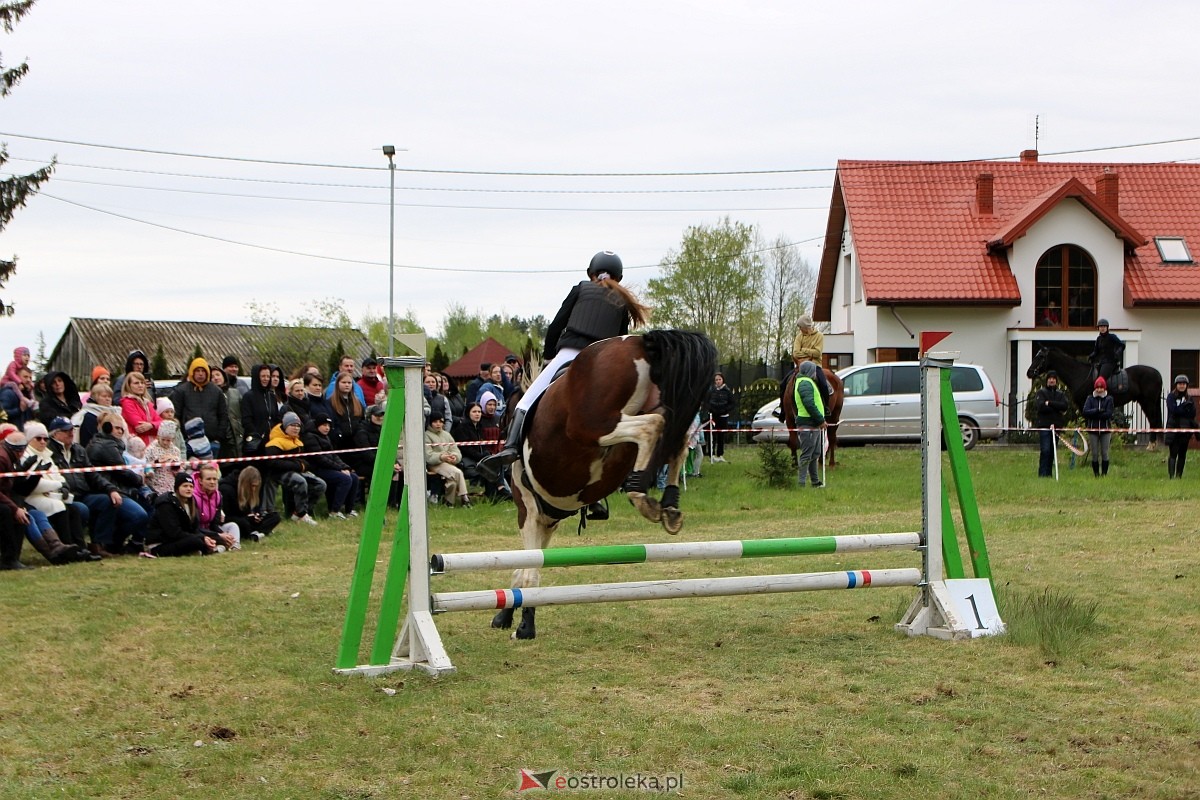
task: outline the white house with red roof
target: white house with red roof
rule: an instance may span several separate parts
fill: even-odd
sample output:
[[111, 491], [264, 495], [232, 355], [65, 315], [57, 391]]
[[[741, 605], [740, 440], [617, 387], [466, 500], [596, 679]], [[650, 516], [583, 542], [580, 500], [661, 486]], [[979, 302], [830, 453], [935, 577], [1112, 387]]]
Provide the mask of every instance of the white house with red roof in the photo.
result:
[[830, 324], [825, 351], [835, 366], [917, 358], [917, 335], [923, 330], [953, 330], [943, 349], [960, 351], [960, 360], [983, 365], [1010, 406], [1010, 419], [1015, 421], [1017, 401], [1030, 389], [1025, 373], [1037, 345], [1050, 344], [1086, 357], [1095, 341], [1097, 320], [1103, 317], [1126, 343], [1125, 365], [1146, 364], [1160, 370], [1168, 387], [1174, 374], [1187, 373], [1195, 386], [1200, 377], [1200, 203], [1200, 163], [1040, 163], [1036, 151], [1026, 151], [1014, 162], [930, 162], [840, 161], [835, 179], [813, 316]]

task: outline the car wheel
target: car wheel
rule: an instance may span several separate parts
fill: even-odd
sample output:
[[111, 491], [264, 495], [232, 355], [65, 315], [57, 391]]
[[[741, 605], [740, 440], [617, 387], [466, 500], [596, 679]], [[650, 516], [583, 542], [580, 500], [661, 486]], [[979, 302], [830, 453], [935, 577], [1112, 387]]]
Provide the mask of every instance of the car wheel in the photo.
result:
[[959, 422], [964, 448], [966, 450], [972, 450], [979, 440], [979, 429], [974, 423], [967, 419], [959, 417]]

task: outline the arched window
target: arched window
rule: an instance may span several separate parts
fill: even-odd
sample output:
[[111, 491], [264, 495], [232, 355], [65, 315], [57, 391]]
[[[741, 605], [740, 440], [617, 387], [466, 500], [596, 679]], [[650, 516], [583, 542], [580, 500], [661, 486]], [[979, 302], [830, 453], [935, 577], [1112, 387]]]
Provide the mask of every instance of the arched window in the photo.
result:
[[1094, 327], [1096, 318], [1096, 270], [1094, 261], [1087, 252], [1078, 246], [1065, 244], [1052, 247], [1043, 254], [1036, 267], [1035, 282], [1037, 325], [1041, 327]]

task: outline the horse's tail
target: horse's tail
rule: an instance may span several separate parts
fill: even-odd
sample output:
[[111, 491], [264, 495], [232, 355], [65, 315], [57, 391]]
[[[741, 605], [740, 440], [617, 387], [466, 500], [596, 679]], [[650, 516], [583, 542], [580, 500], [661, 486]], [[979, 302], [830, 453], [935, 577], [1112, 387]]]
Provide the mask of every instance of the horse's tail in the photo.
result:
[[651, 467], [655, 469], [682, 450], [693, 418], [706, 402], [717, 367], [717, 350], [709, 338], [698, 332], [674, 330], [652, 330], [643, 335], [643, 343], [651, 369], [651, 380], [658, 386], [664, 411], [665, 423], [662, 437], [653, 455]]

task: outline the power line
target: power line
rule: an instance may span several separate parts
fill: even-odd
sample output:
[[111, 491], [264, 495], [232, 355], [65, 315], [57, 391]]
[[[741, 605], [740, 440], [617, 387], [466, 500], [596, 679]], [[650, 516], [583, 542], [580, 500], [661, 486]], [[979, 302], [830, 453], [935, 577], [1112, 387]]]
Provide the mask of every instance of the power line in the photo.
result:
[[[97, 213], [168, 231], [233, 245], [300, 257], [360, 265], [385, 267], [390, 265], [385, 262], [331, 256], [250, 243], [153, 222], [74, 201], [41, 191], [39, 196]], [[437, 267], [406, 264], [394, 264], [397, 269], [433, 272], [481, 274], [574, 274], [580, 272], [578, 267], [559, 269], [540, 269], [518, 268], [510, 269]], [[824, 238], [824, 234], [779, 246], [771, 246], [745, 252], [741, 255], [749, 255], [794, 247]], [[658, 269], [662, 264], [625, 266], [626, 270]], [[674, 261], [666, 264], [673, 265], [682, 262]]]
[[[401, 168], [397, 166], [396, 171], [405, 173], [525, 177], [701, 177], [811, 173], [835, 171], [836, 167], [821, 167], [720, 171], [618, 172], [571, 172]], [[344, 165], [190, 153], [94, 143], [0, 131], [0, 136], [68, 145], [153, 155], [281, 166], [372, 171], [387, 171], [386, 166]], [[1045, 156], [1058, 156], [1138, 148], [1200, 141], [1199, 136], [1136, 143], [1057, 151], [1041, 154]], [[964, 161], [999, 161], [1012, 159], [1011, 155], [967, 159]]]
[[[561, 212], [654, 213], [716, 213], [750, 211], [758, 212], [816, 210], [826, 210], [827, 206], [798, 207], [706, 208], [586, 208], [491, 206], [476, 206], [441, 204], [407, 203], [396, 203], [397, 207], [447, 209], [511, 211]], [[389, 206], [387, 201], [353, 200], [326, 198], [312, 198], [198, 190], [173, 187], [158, 187], [64, 178], [56, 175], [53, 183], [68, 183], [145, 191], [178, 193], [208, 196], [346, 205]], [[13, 172], [0, 172], [0, 175], [15, 176]]]

